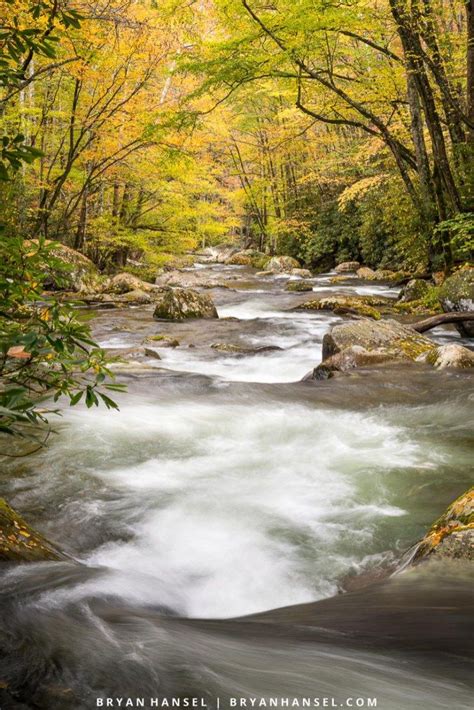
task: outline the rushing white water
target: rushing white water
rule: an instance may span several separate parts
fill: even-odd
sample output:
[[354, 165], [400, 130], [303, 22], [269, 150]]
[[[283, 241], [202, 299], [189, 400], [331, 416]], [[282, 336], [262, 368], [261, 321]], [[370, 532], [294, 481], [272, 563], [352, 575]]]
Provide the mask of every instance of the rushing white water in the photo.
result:
[[[186, 615], [226, 617], [317, 599], [335, 593], [339, 576], [382, 557], [372, 539], [382, 521], [404, 515], [405, 511], [389, 502], [382, 480], [394, 470], [431, 465], [425, 454], [404, 429], [358, 412], [340, 412], [299, 405], [218, 404], [185, 401], [127, 405], [113, 418], [100, 411], [69, 414], [76, 441], [69, 442], [65, 433], [55, 449], [87, 463], [86, 449], [96, 454], [82, 472], [121, 492], [121, 515], [129, 502], [141, 514], [131, 522], [134, 537], [128, 542], [105, 543], [88, 558], [90, 563], [106, 565], [111, 571], [93, 588], [144, 603], [168, 605]], [[116, 510], [105, 501], [82, 507], [83, 516], [114, 515]], [[134, 463], [119, 463], [126, 450], [137, 452]], [[375, 480], [381, 483], [372, 490], [370, 484]]]

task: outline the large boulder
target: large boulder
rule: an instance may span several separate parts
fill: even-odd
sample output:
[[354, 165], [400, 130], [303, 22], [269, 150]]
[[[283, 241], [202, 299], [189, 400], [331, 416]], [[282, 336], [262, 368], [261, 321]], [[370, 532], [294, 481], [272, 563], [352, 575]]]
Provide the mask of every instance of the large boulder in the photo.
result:
[[335, 267], [335, 271], [338, 273], [355, 272], [359, 269], [361, 265], [358, 261], [346, 261], [348, 262], [343, 262], [339, 264]]
[[426, 280], [414, 278], [407, 283], [402, 290], [399, 298], [400, 302], [405, 303], [419, 300], [425, 297], [429, 292], [431, 288], [430, 284]]
[[181, 321], [186, 319], [199, 318], [218, 318], [217, 311], [212, 300], [209, 296], [190, 289], [176, 288], [178, 289], [171, 289], [161, 294], [154, 310], [153, 317], [158, 320], [164, 320]]
[[5, 500], [0, 498], [0, 561], [15, 562], [36, 562], [48, 560], [61, 560], [70, 559], [39, 533], [29, 526], [19, 514], [7, 504]]
[[112, 293], [123, 294], [134, 291], [150, 292], [155, 288], [152, 284], [146, 282], [130, 273], [123, 272], [115, 275], [109, 280], [105, 290]]
[[293, 269], [299, 269], [300, 265], [298, 261], [292, 257], [288, 256], [275, 256], [268, 260], [265, 266], [265, 270], [273, 271], [279, 273], [291, 273]]
[[414, 563], [431, 558], [455, 558], [474, 561], [474, 488], [471, 488], [452, 503], [440, 518], [436, 520], [418, 546], [413, 559]]
[[248, 266], [259, 269], [265, 269], [270, 257], [259, 250], [248, 249], [235, 253], [226, 259], [225, 263], [229, 265], [235, 265]]
[[349, 321], [335, 326], [323, 337], [323, 361], [332, 356], [356, 345], [361, 347], [368, 351], [378, 351], [382, 349], [384, 353], [397, 359], [414, 361], [422, 355], [431, 351], [435, 348], [435, 344], [426, 337], [392, 319], [376, 321], [367, 319]]
[[424, 355], [419, 358], [438, 369], [453, 368], [462, 369], [474, 368], [474, 352], [463, 346], [455, 343], [448, 344], [436, 347]]
[[[45, 289], [70, 291], [80, 293], [90, 293], [100, 291], [102, 287], [101, 278], [98, 270], [94, 263], [87, 257], [81, 253], [65, 245], [59, 244], [51, 250], [52, 256], [59, 262], [56, 269], [54, 265], [46, 270], [43, 284]], [[31, 240], [31, 244], [37, 244], [37, 240]]]
[[[468, 312], [474, 310], [474, 267], [460, 270], [445, 280], [440, 289], [439, 297], [442, 307], [445, 312]], [[455, 325], [463, 337], [474, 337], [474, 322], [463, 321]]]
[[295, 310], [313, 310], [317, 311], [326, 310], [335, 312], [337, 314], [353, 314], [371, 318], [378, 320], [381, 316], [379, 308], [385, 309], [393, 307], [393, 300], [382, 296], [358, 296], [360, 295], [348, 296], [336, 295], [322, 298], [316, 298], [296, 306]]

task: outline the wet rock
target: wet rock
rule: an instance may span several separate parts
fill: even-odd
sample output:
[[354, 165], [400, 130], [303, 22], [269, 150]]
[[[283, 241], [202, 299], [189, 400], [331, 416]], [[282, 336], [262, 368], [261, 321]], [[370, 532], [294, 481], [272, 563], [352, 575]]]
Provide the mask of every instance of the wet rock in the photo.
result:
[[153, 358], [161, 361], [161, 357], [159, 353], [155, 350], [151, 348], [145, 347], [144, 348], [144, 352], [145, 356]]
[[430, 284], [426, 281], [422, 279], [411, 279], [403, 288], [399, 297], [400, 302], [406, 303], [422, 299], [427, 295], [431, 288]]
[[258, 277], [261, 277], [274, 276], [276, 272], [275, 272], [271, 270], [263, 270], [265, 271], [260, 271], [256, 273], [257, 278]]
[[227, 259], [225, 263], [228, 265], [252, 266], [252, 257], [244, 252], [237, 252]]
[[361, 266], [358, 261], [346, 261], [348, 262], [343, 262], [339, 264], [335, 267], [335, 271], [338, 273], [352, 272], [356, 272]]
[[229, 343], [220, 342], [212, 343], [210, 347], [220, 352], [248, 355], [258, 354], [268, 352], [280, 351], [284, 348], [277, 346], [267, 345], [269, 346], [261, 346], [253, 348]]
[[[474, 268], [461, 269], [445, 280], [440, 289], [439, 297], [442, 307], [445, 312], [468, 312], [474, 310]], [[455, 325], [463, 337], [474, 337], [474, 322], [463, 321]]]
[[135, 291], [148, 292], [153, 290], [154, 286], [151, 284], [146, 282], [130, 273], [123, 272], [115, 275], [109, 281], [104, 290], [111, 293], [123, 294]]
[[[180, 271], [174, 271], [166, 272], [156, 277], [155, 282], [156, 286], [163, 287], [200, 288], [229, 288], [228, 283], [221, 281], [216, 281], [215, 276], [210, 273], [202, 273], [202, 270]], [[234, 275], [226, 277], [227, 281], [235, 281], [237, 277]]]
[[229, 265], [237, 265], [248, 266], [259, 269], [265, 269], [268, 261], [269, 261], [269, 256], [257, 250], [248, 249], [248, 250], [241, 251], [234, 254], [227, 259], [225, 263]]
[[310, 270], [309, 269], [299, 268], [295, 268], [291, 270], [290, 274], [293, 276], [297, 276], [303, 279], [308, 279], [312, 278], [312, 274]]
[[50, 560], [63, 560], [70, 559], [39, 533], [29, 526], [19, 514], [7, 504], [5, 500], [0, 498], [0, 561], [19, 562], [36, 562]]
[[454, 558], [474, 561], [474, 486], [458, 498], [449, 506], [445, 512], [431, 527], [419, 545], [413, 560], [415, 563], [432, 557]]
[[188, 319], [201, 318], [218, 318], [217, 311], [212, 300], [209, 296], [190, 289], [177, 288], [167, 291], [161, 295], [156, 305], [153, 317], [158, 320], [165, 320], [180, 321]]
[[300, 265], [298, 261], [292, 257], [286, 256], [277, 256], [270, 258], [265, 267], [268, 270], [273, 271], [279, 273], [290, 273], [294, 269], [299, 269]]
[[362, 267], [357, 270], [356, 274], [358, 278], [366, 280], [374, 280], [375, 271], [372, 269], [368, 267]]
[[157, 335], [149, 336], [145, 338], [144, 342], [155, 343], [161, 348], [165, 347], [169, 347], [174, 348], [180, 346], [180, 341], [168, 335], [159, 334]]
[[432, 350], [420, 357], [420, 359], [438, 369], [452, 368], [465, 369], [474, 368], [474, 352], [465, 347], [454, 343], [436, 347]]
[[349, 321], [335, 326], [323, 337], [323, 361], [332, 356], [356, 345], [360, 346], [369, 351], [377, 351], [382, 348], [386, 354], [398, 359], [416, 361], [419, 356], [429, 352], [435, 348], [435, 344], [430, 340], [409, 327], [390, 319], [378, 321], [363, 319], [364, 320]]
[[361, 346], [354, 345], [325, 359], [320, 365], [318, 365], [306, 379], [324, 380], [333, 377], [335, 373], [342, 372], [346, 372], [357, 368], [372, 367], [378, 365], [395, 363], [404, 358], [397, 357], [387, 349], [381, 348], [377, 348], [371, 351]]
[[367, 267], [362, 267], [357, 270], [357, 274], [358, 278], [371, 281], [381, 281], [386, 282], [395, 283], [401, 280], [406, 275], [401, 272], [396, 272], [386, 269], [380, 269], [374, 270]]
[[285, 290], [291, 292], [308, 292], [313, 290], [313, 283], [303, 280], [298, 280], [296, 281], [289, 281], [286, 285]]
[[378, 305], [388, 306], [392, 303], [390, 299], [384, 297], [360, 296], [334, 296], [315, 299], [298, 305], [294, 310], [314, 310], [316, 311], [327, 310], [342, 314], [353, 314], [378, 320], [382, 316], [375, 306]]
[[213, 247], [208, 247], [195, 254], [196, 261], [203, 263], [224, 263], [234, 254], [240, 251], [239, 247], [234, 245], [224, 244]]

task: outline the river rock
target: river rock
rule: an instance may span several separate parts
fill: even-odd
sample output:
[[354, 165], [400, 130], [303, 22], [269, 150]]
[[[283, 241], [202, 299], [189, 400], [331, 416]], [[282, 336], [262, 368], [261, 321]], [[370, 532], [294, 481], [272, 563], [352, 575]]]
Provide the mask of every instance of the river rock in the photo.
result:
[[391, 319], [377, 321], [363, 319], [361, 320], [349, 321], [335, 326], [323, 337], [323, 361], [332, 356], [356, 345], [360, 346], [369, 351], [378, 351], [382, 348], [384, 353], [398, 359], [404, 360], [408, 359], [414, 361], [420, 356], [433, 350], [435, 346], [433, 342], [411, 328]]
[[299, 269], [300, 265], [298, 261], [292, 257], [288, 256], [274, 256], [269, 260], [265, 266], [265, 269], [279, 273], [290, 273], [294, 269]]
[[[379, 348], [370, 351], [361, 346], [354, 345], [327, 358], [308, 375], [304, 378], [305, 380], [312, 379], [320, 380], [329, 379], [339, 372], [346, 372], [357, 368], [372, 367], [376, 365], [386, 364], [398, 362], [402, 357], [397, 357], [387, 349]], [[408, 360], [408, 356], [404, 359]]]
[[217, 311], [211, 298], [207, 295], [201, 294], [191, 289], [177, 288], [164, 292], [160, 297], [156, 305], [153, 317], [158, 320], [164, 320], [181, 321], [186, 319], [199, 318], [218, 318]]
[[147, 336], [143, 342], [148, 343], [156, 343], [157, 347], [164, 348], [170, 347], [173, 348], [180, 346], [180, 341], [170, 336], [162, 334]]
[[463, 346], [455, 343], [451, 343], [445, 345], [439, 346], [421, 356], [420, 360], [424, 361], [438, 369], [452, 368], [465, 369], [474, 368], [474, 352]]
[[299, 268], [295, 268], [291, 270], [290, 274], [293, 276], [297, 276], [303, 279], [308, 279], [312, 278], [312, 274], [310, 270], [309, 269]]
[[228, 258], [225, 263], [228, 265], [248, 266], [252, 266], [252, 259], [250, 255], [244, 252], [237, 252]]
[[361, 279], [372, 281], [399, 282], [405, 275], [401, 272], [396, 272], [386, 269], [380, 269], [374, 270], [368, 267], [362, 267], [357, 270], [357, 277]]
[[431, 527], [428, 532], [419, 544], [413, 560], [415, 563], [429, 558], [444, 557], [474, 561], [474, 487], [463, 494], [452, 503], [443, 514]]
[[[442, 307], [445, 312], [455, 311], [456, 312], [468, 312], [474, 310], [474, 268], [461, 269], [445, 280], [440, 289], [439, 297]], [[474, 322], [463, 321], [455, 325], [463, 337], [474, 337]]]
[[392, 300], [386, 297], [370, 296], [359, 296], [332, 296], [321, 298], [312, 299], [295, 307], [295, 310], [314, 310], [316, 311], [327, 310], [343, 314], [348, 313], [370, 318], [377, 320], [382, 317], [376, 306], [390, 307], [393, 303]]
[[[157, 276], [155, 280], [155, 286], [162, 287], [197, 288], [229, 288], [229, 284], [220, 280], [216, 281], [215, 275], [211, 273], [203, 273], [203, 270], [189, 270], [185, 271], [173, 270], [175, 271], [165, 272]], [[238, 277], [234, 275], [225, 275], [226, 281], [235, 281]]]
[[338, 273], [353, 272], [357, 272], [361, 265], [358, 261], [346, 261], [348, 262], [343, 262], [339, 264], [335, 267], [335, 271]]
[[240, 250], [236, 245], [224, 244], [206, 248], [195, 254], [196, 261], [203, 263], [224, 263], [234, 254], [240, 251]]
[[313, 290], [313, 283], [308, 281], [302, 280], [298, 280], [294, 281], [289, 281], [286, 285], [285, 290], [291, 292], [308, 292]]
[[109, 281], [105, 289], [108, 292], [119, 294], [123, 294], [135, 291], [148, 292], [153, 290], [155, 287], [132, 274], [125, 272], [114, 275]]
[[414, 278], [410, 280], [403, 288], [401, 292], [400, 291], [399, 301], [403, 303], [419, 300], [426, 296], [430, 290], [431, 286], [426, 280]]
[[64, 560], [70, 559], [39, 533], [29, 526], [19, 514], [7, 504], [5, 500], [0, 498], [0, 561], [17, 562], [36, 562], [50, 560]]
[[222, 342], [215, 342], [217, 343], [212, 343], [210, 347], [220, 352], [227, 353], [247, 355], [259, 354], [269, 352], [280, 351], [284, 349], [279, 346], [270, 345], [266, 346], [260, 346], [252, 348], [234, 344]]

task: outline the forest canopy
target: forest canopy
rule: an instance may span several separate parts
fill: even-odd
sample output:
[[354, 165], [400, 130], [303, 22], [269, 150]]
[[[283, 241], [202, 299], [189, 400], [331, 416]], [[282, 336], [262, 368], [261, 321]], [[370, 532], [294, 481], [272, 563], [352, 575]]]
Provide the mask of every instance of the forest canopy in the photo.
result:
[[234, 0], [186, 2], [137, 0], [88, 2], [56, 0], [1, 0], [2, 131], [3, 135], [1, 208], [6, 231], [24, 238], [52, 238], [83, 252], [104, 270], [124, 266], [128, 258], [147, 265], [149, 274], [176, 253], [235, 239], [270, 253], [289, 253], [315, 268], [326, 268], [339, 259], [359, 258], [370, 266], [443, 269], [470, 258], [473, 241], [474, 52], [472, 3], [456, 0], [347, 0], [343, 2]]

